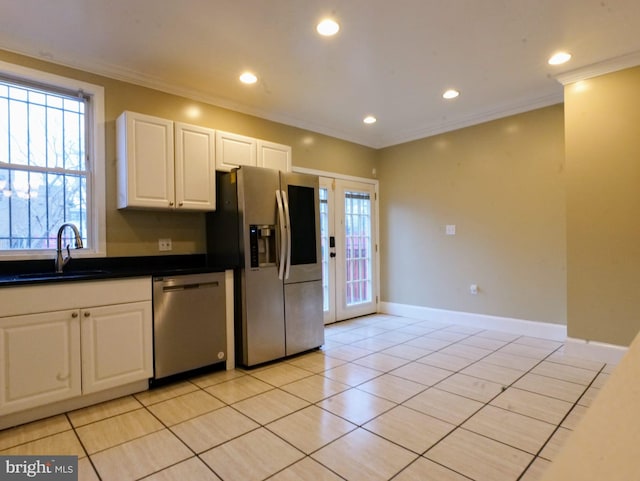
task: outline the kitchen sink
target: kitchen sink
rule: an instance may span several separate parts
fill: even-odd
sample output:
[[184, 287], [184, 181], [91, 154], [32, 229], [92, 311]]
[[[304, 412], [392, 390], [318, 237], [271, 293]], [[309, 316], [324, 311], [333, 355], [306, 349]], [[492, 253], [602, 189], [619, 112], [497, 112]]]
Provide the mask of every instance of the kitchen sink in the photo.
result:
[[49, 271], [50, 272], [27, 273], [15, 275], [13, 279], [20, 280], [36, 280], [59, 279], [72, 279], [86, 277], [102, 276], [111, 273], [106, 270], [95, 269], [93, 270], [88, 270], [66, 271], [60, 273]]

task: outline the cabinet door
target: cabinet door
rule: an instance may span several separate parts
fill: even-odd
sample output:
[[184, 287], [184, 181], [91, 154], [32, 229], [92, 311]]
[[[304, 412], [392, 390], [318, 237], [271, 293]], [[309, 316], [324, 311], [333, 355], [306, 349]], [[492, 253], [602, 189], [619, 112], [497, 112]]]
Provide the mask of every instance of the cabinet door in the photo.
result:
[[83, 394], [96, 392], [152, 377], [152, 312], [151, 301], [90, 308], [81, 310]]
[[0, 416], [81, 395], [80, 347], [80, 325], [77, 309], [46, 313], [0, 318]]
[[291, 154], [292, 150], [290, 146], [261, 140], [258, 140], [258, 150], [257, 165], [260, 167], [270, 168], [287, 172], [291, 172], [292, 168], [292, 163]]
[[215, 131], [211, 129], [175, 122], [175, 181], [176, 207], [180, 209], [210, 211], [215, 210]]
[[244, 165], [257, 166], [257, 140], [253, 138], [231, 133], [220, 131], [216, 131], [216, 170], [229, 171], [237, 167]]
[[146, 115], [130, 112], [124, 112], [117, 120], [117, 138], [118, 202], [118, 208], [132, 207], [145, 208], [173, 208], [175, 199], [174, 188], [174, 130], [172, 121]]

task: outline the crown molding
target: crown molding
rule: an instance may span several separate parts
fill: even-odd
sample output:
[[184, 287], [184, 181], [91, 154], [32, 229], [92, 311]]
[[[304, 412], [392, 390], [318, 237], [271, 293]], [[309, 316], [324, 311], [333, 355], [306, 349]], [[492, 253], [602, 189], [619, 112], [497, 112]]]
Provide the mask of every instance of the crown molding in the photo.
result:
[[[560, 103], [564, 100], [562, 91], [539, 97], [530, 97], [514, 102], [497, 105], [491, 109], [472, 113], [467, 115], [437, 123], [431, 123], [385, 136], [380, 135], [372, 136], [334, 129], [328, 126], [293, 117], [281, 112], [258, 109], [226, 98], [214, 96], [195, 89], [181, 87], [163, 81], [155, 77], [95, 59], [89, 65], [74, 58], [42, 54], [38, 56], [10, 45], [2, 49], [33, 58], [113, 79], [187, 98], [237, 112], [339, 139], [375, 149], [380, 149], [468, 127]], [[640, 53], [638, 51], [636, 64], [640, 64]]]
[[383, 148], [405, 143], [464, 128], [538, 109], [562, 103], [564, 99], [563, 91], [540, 97], [528, 98], [518, 102], [500, 105], [492, 109], [479, 112], [437, 124], [424, 125], [419, 128], [406, 131], [395, 136], [388, 136], [381, 144], [374, 146], [377, 148]]
[[192, 88], [181, 87], [161, 80], [154, 76], [146, 75], [137, 71], [105, 62], [95, 59], [90, 63], [79, 61], [73, 57], [54, 56], [50, 54], [36, 53], [11, 45], [0, 47], [3, 50], [48, 63], [59, 65], [86, 73], [97, 75], [113, 80], [120, 81], [186, 98], [236, 112], [252, 116], [297, 128], [332, 137], [372, 148], [380, 148], [367, 136], [359, 136], [352, 133], [342, 131], [287, 115], [277, 111], [269, 111], [255, 108], [223, 97], [214, 96]]
[[596, 63], [558, 74], [554, 77], [563, 85], [566, 85], [598, 76], [637, 66], [640, 65], [640, 51], [636, 51], [631, 53], [609, 59]]

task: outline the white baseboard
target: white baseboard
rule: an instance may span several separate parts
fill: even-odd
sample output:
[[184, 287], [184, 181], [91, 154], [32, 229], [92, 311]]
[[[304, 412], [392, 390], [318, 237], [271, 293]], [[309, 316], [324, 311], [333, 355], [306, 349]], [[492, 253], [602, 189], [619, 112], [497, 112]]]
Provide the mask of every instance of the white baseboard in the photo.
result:
[[0, 416], [0, 430], [12, 427], [66, 412], [86, 407], [107, 401], [148, 390], [149, 388], [149, 383], [148, 379], [144, 379], [129, 384], [90, 394], [78, 396], [73, 398], [52, 403], [22, 411]]
[[568, 337], [565, 342], [565, 354], [568, 356], [591, 359], [612, 364], [618, 364], [622, 358], [628, 351], [628, 347], [580, 339], [572, 338]]
[[380, 302], [379, 310], [383, 313], [423, 320], [429, 320], [443, 323], [465, 325], [523, 335], [560, 341], [564, 342], [567, 338], [567, 327], [564, 325], [533, 321], [480, 314], [410, 305], [385, 302]]
[[563, 325], [473, 313], [386, 302], [381, 302], [379, 307], [381, 313], [396, 315], [409, 318], [452, 324], [464, 325], [507, 332], [535, 337], [560, 341], [565, 343], [565, 354], [568, 356], [600, 361], [617, 365], [628, 350], [628, 347], [567, 337], [567, 327]]

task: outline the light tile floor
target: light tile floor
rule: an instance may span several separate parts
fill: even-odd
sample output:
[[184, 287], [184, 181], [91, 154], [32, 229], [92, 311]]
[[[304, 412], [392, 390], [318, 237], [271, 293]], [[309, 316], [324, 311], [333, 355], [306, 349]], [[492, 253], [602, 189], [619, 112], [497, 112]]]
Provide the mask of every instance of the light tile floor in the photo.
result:
[[373, 315], [327, 326], [325, 346], [316, 351], [251, 370], [218, 371], [141, 393], [0, 432], [0, 454], [64, 454], [79, 455], [80, 480], [189, 480], [200, 481], [305, 480], [538, 481], [609, 376], [613, 366], [565, 357], [561, 342], [506, 333], [383, 315]]

